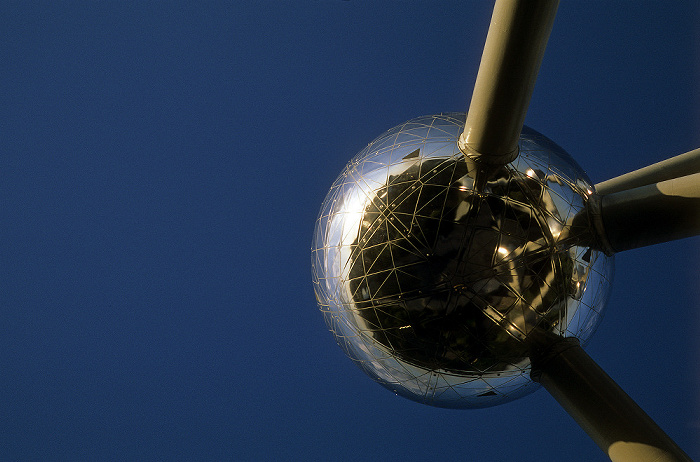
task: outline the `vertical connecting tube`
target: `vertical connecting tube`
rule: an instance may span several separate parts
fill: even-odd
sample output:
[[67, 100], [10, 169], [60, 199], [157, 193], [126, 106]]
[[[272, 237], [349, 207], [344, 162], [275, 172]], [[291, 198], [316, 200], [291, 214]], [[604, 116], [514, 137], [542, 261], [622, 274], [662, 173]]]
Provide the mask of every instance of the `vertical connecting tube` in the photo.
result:
[[517, 158], [519, 137], [540, 66], [558, 7], [558, 0], [497, 0], [494, 9], [467, 117], [464, 131], [459, 140], [460, 150], [477, 163], [492, 166], [503, 165]]

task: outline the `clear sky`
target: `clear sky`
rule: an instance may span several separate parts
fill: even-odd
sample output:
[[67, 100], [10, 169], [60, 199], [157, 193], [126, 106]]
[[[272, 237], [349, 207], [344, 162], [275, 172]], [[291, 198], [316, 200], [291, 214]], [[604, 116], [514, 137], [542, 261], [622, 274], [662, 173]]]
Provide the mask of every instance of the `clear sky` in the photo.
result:
[[[0, 262], [0, 460], [149, 459], [575, 461], [605, 460], [601, 451], [544, 390], [503, 406], [466, 412], [431, 408], [395, 396], [370, 380], [337, 348], [317, 309], [310, 280], [310, 247], [314, 222], [325, 193], [346, 162], [377, 135], [413, 116], [467, 109], [493, 4], [480, 1], [256, 1], [226, 2], [2, 2], [0, 34]], [[564, 147], [597, 182], [700, 146], [700, 9], [697, 2], [596, 2], [561, 2], [526, 123]], [[618, 254], [614, 286], [605, 318], [586, 350], [691, 456], [700, 460], [700, 341], [700, 274], [698, 237]]]

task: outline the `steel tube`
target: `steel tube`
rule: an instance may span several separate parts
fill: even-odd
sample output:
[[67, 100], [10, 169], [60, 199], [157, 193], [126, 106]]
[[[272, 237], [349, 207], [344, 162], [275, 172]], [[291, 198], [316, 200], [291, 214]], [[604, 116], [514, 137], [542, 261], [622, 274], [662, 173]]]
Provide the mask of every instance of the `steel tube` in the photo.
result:
[[563, 338], [555, 336], [540, 344], [532, 358], [533, 368], [532, 377], [548, 391], [589, 435], [613, 462], [667, 462], [692, 461], [688, 456], [585, 352], [575, 338]]
[[477, 162], [489, 165], [503, 165], [517, 158], [519, 137], [545, 49], [552, 27], [559, 0], [497, 0], [494, 9], [463, 133], [458, 143], [462, 152]]
[[595, 189], [598, 194], [604, 195], [635, 188], [700, 172], [700, 148], [695, 150], [679, 155], [617, 177], [607, 180], [595, 185]]
[[617, 252], [693, 236], [700, 234], [700, 172], [690, 175], [613, 193], [601, 197], [600, 208], [603, 231], [612, 249]]

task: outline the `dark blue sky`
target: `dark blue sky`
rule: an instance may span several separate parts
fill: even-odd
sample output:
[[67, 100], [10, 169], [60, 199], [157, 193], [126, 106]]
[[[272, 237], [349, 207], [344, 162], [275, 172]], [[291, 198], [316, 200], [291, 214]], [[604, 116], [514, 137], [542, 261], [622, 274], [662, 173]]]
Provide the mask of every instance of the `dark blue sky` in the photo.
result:
[[[310, 242], [315, 218], [327, 189], [347, 161], [378, 134], [412, 117], [467, 108], [490, 17], [491, 2], [307, 1], [224, 2], [3, 2], [0, 8], [0, 198], [0, 296], [0, 460], [114, 459], [357, 460], [604, 461], [602, 452], [544, 390], [497, 408], [466, 411], [435, 409], [394, 396], [363, 375], [335, 345], [315, 305], [310, 278]], [[700, 10], [696, 2], [597, 2], [562, 2], [526, 122], [564, 147], [597, 182], [700, 146]], [[693, 458], [700, 458], [699, 240], [694, 238], [618, 254], [614, 288], [604, 320], [587, 351]]]

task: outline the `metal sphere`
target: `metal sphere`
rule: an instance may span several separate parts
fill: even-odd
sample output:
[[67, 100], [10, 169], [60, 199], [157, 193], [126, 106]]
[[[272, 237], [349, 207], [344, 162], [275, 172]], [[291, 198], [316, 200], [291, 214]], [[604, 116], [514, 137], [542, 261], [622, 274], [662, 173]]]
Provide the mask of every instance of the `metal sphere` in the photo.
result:
[[520, 139], [518, 159], [491, 172], [481, 185], [476, 167], [459, 150], [456, 143], [466, 121], [463, 112], [415, 118], [382, 134], [352, 159], [329, 190], [316, 224], [312, 250], [313, 279], [317, 300], [328, 327], [348, 356], [371, 377], [395, 393], [431, 405], [456, 408], [483, 407], [507, 402], [534, 391], [538, 385], [531, 380], [528, 337], [536, 330], [587, 341], [598, 326], [609, 290], [614, 259], [579, 243], [574, 216], [583, 210], [594, 189], [586, 174], [566, 152], [541, 134], [525, 127]]

